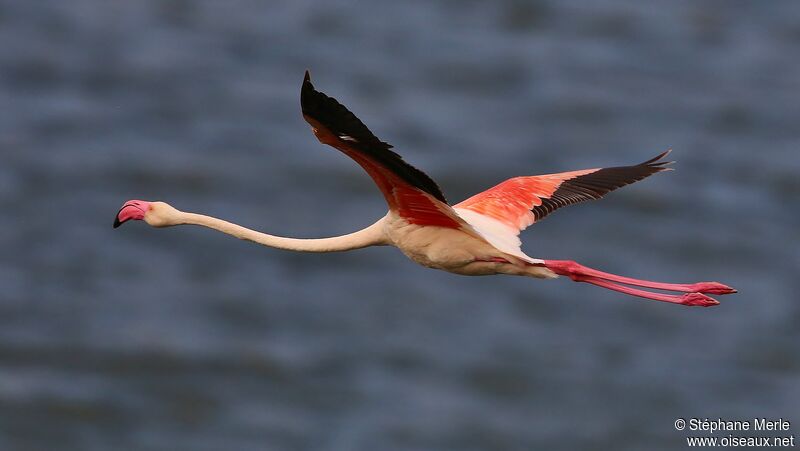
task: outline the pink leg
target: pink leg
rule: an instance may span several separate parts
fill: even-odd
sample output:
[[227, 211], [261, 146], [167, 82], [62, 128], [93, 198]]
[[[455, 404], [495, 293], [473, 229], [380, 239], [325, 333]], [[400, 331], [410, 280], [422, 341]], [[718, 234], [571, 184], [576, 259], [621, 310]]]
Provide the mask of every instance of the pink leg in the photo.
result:
[[573, 261], [565, 260], [545, 260], [545, 266], [557, 274], [567, 276], [576, 281], [583, 281], [588, 282], [587, 277], [597, 279], [649, 288], [690, 293], [705, 293], [722, 295], [726, 294], [737, 293], [735, 289], [717, 282], [702, 282], [691, 284], [679, 284], [663, 283], [637, 279], [625, 277], [607, 273], [583, 266]]
[[583, 276], [579, 281], [588, 283], [619, 292], [648, 299], [691, 306], [699, 306], [706, 307], [718, 305], [720, 302], [699, 292], [692, 292], [679, 295], [673, 295], [661, 293], [656, 293], [616, 284], [605, 280], [592, 277]]

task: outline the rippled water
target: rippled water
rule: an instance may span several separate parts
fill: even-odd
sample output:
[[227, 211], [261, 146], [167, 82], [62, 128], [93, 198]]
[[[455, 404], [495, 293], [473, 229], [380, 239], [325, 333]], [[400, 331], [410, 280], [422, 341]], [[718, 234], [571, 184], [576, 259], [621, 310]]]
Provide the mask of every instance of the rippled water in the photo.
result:
[[[672, 426], [675, 417], [783, 417], [800, 424], [798, 298], [800, 158], [800, 3], [675, 1], [657, 5], [635, 1], [351, 2], [77, 1], [0, 1], [0, 450], [156, 450], [677, 449], [686, 445]], [[337, 255], [305, 255], [265, 249], [197, 228], [155, 230], [136, 223], [112, 231], [112, 216], [126, 198], [158, 199], [278, 234], [312, 237], [351, 232], [383, 214], [385, 206], [368, 177], [346, 157], [317, 143], [299, 114], [299, 85], [308, 67], [318, 88], [340, 99], [413, 164], [426, 170], [455, 202], [510, 176], [635, 163], [673, 146], [677, 169], [615, 193], [603, 201], [561, 210], [522, 235], [529, 255], [568, 258], [614, 272], [661, 280], [721, 280], [741, 290], [715, 309], [690, 309], [635, 299], [566, 280], [544, 281], [507, 277], [466, 278], [416, 267], [394, 249], [378, 248]]]

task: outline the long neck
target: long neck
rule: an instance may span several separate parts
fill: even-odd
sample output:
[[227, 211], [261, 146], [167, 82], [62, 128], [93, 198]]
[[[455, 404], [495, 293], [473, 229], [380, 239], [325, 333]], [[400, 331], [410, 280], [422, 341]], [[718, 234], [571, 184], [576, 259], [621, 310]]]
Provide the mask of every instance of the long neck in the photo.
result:
[[233, 223], [209, 216], [193, 213], [179, 212], [176, 223], [197, 225], [207, 227], [235, 237], [270, 247], [301, 252], [335, 252], [362, 248], [375, 245], [383, 245], [388, 244], [383, 233], [383, 218], [371, 225], [361, 230], [345, 235], [327, 238], [313, 239], [300, 239], [275, 236], [249, 229]]

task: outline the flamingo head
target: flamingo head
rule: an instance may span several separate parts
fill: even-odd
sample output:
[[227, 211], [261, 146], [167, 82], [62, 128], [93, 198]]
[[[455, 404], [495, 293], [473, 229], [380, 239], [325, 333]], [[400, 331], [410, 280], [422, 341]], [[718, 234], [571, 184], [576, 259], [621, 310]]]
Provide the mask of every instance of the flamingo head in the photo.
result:
[[130, 220], [143, 220], [149, 225], [155, 227], [165, 227], [177, 224], [177, 217], [178, 211], [167, 203], [157, 201], [153, 202], [140, 200], [130, 200], [125, 202], [115, 217], [113, 227], [116, 228]]

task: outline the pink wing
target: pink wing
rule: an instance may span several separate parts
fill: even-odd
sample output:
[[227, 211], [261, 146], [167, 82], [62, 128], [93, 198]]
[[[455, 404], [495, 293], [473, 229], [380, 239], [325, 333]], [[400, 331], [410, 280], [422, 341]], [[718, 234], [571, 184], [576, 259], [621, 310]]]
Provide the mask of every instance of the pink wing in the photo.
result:
[[653, 174], [670, 169], [665, 166], [672, 162], [660, 160], [670, 153], [670, 149], [653, 158], [638, 165], [619, 167], [597, 168], [545, 175], [516, 177], [505, 181], [458, 204], [454, 205], [454, 209], [492, 244], [508, 253], [520, 252], [518, 233], [558, 208], [588, 200], [599, 199], [609, 192], [621, 187], [643, 179]]
[[558, 208], [587, 200], [599, 199], [609, 192], [621, 187], [643, 179], [653, 174], [670, 169], [664, 166], [672, 162], [666, 161], [659, 161], [671, 151], [667, 150], [654, 158], [634, 166], [589, 169], [545, 175], [516, 177], [505, 181], [483, 192], [477, 194], [455, 205], [456, 208], [465, 209], [490, 217], [519, 230], [523, 230]]
[[407, 163], [396, 153], [391, 150], [392, 146], [376, 137], [354, 114], [336, 100], [315, 89], [307, 70], [301, 90], [301, 107], [304, 118], [312, 127], [313, 132], [320, 142], [336, 148], [357, 162], [371, 177], [383, 194], [390, 209], [410, 223], [423, 226], [433, 226], [458, 229], [475, 236], [479, 236], [447, 203], [443, 194], [435, 182], [423, 172]]

